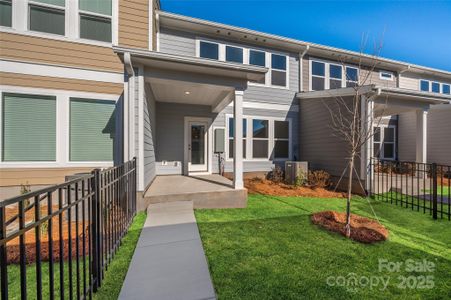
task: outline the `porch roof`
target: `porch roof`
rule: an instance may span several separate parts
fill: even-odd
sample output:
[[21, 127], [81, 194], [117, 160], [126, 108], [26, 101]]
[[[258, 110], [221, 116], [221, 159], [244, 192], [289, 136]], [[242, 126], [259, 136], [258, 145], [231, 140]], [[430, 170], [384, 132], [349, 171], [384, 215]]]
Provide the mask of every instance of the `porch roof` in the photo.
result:
[[264, 78], [268, 68], [220, 61], [188, 56], [184, 56], [151, 51], [120, 47], [113, 47], [114, 52], [122, 55], [129, 54], [133, 63], [143, 64], [142, 65], [160, 69], [173, 70], [181, 70], [194, 73], [198, 73], [208, 75], [220, 76], [237, 79], [256, 81], [260, 80]]
[[[420, 104], [446, 104], [451, 102], [451, 95], [449, 95], [412, 90], [408, 89], [387, 87], [382, 87], [377, 85], [371, 84], [359, 88], [360, 95], [371, 96], [376, 96], [379, 98], [387, 98], [387, 104], [390, 104], [391, 99], [403, 100], [413, 102]], [[321, 98], [342, 97], [353, 96], [357, 93], [353, 87], [347, 87], [349, 88], [344, 88], [325, 90], [320, 91], [302, 92], [296, 94], [297, 99], [312, 99]]]

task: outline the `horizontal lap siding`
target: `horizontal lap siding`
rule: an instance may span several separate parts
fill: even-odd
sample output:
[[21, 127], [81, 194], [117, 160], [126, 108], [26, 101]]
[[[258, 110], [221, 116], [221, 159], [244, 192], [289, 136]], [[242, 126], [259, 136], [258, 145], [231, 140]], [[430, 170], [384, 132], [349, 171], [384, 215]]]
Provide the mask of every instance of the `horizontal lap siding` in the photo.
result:
[[[300, 161], [309, 161], [309, 168], [314, 169], [320, 169], [325, 170], [334, 176], [340, 176], [346, 167], [346, 163], [345, 158], [349, 156], [346, 150], [348, 148], [345, 142], [340, 138], [334, 135], [330, 126], [331, 117], [329, 111], [321, 99], [316, 99], [312, 100], [300, 100], [300, 142]], [[356, 169], [360, 171], [359, 163], [356, 163]], [[327, 100], [331, 102], [336, 100]]]
[[105, 47], [58, 40], [1, 32], [0, 37], [1, 43], [0, 58], [20, 61], [25, 62], [33, 62], [64, 66], [83, 68], [93, 70], [98, 70], [116, 72], [123, 72], [123, 66], [119, 58], [113, 51], [111, 47]]
[[162, 28], [159, 35], [160, 43], [160, 51], [166, 53], [177, 55], [190, 56], [195, 56], [196, 52], [195, 35], [191, 33], [182, 32], [169, 29]]
[[65, 176], [72, 175], [78, 173], [82, 173], [91, 172], [93, 168], [10, 168], [4, 168], [0, 170], [0, 187], [13, 186], [18, 186], [22, 184], [35, 185], [48, 185], [62, 183], [65, 181]]
[[398, 120], [398, 156], [399, 160], [404, 161], [416, 161], [416, 112], [407, 112], [399, 115]]
[[146, 85], [145, 93], [144, 112], [144, 128], [143, 132], [144, 136], [144, 187], [146, 187], [152, 182], [156, 175], [156, 165], [155, 146], [156, 110], [156, 103], [152, 91], [148, 85]]
[[451, 166], [451, 136], [450, 132], [451, 126], [451, 105], [446, 106], [442, 105], [439, 107], [434, 107], [430, 109], [428, 116], [428, 147], [427, 152], [428, 162], [434, 163], [433, 162], [446, 165]]
[[425, 75], [409, 73], [405, 72], [407, 73], [402, 74], [400, 80], [400, 88], [402, 88], [414, 90], [420, 90], [419, 84], [421, 79], [423, 79], [433, 81], [438, 81], [438, 82], [451, 84], [451, 81], [447, 80], [443, 80], [442, 78]]
[[135, 48], [140, 48], [149, 49], [149, 0], [119, 0], [119, 45]]
[[99, 93], [112, 94], [120, 95], [123, 91], [123, 84], [91, 81], [87, 80], [69, 79], [52, 77], [31, 75], [20, 74], [4, 72], [0, 72], [0, 81], [2, 85], [16, 86], [38, 88], [75, 91]]

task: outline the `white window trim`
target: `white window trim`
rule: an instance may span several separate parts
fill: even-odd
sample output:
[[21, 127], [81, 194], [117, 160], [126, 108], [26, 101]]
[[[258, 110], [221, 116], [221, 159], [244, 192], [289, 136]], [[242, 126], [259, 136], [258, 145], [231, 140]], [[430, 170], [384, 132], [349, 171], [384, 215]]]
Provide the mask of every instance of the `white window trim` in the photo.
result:
[[[257, 51], [265, 53], [265, 67], [269, 69], [265, 76], [265, 84], [258, 83], [252, 82], [248, 82], [248, 85], [255, 86], [269, 87], [271, 88], [278, 89], [289, 90], [290, 66], [290, 56], [286, 53], [275, 51], [270, 50], [266, 50], [262, 48], [254, 47], [247, 47], [236, 43], [228, 42], [223, 42], [207, 38], [201, 37], [196, 37], [195, 46], [195, 53], [196, 57], [200, 58], [200, 42], [204, 42], [216, 44], [218, 45], [218, 61], [226, 62], [226, 46], [234, 47], [243, 49], [243, 65], [249, 65], [250, 50]], [[272, 72], [271, 64], [272, 54], [285, 56], [286, 60], [286, 70], [277, 70], [280, 71], [286, 71], [286, 86], [279, 86], [271, 84], [271, 70]], [[231, 63], [236, 63], [234, 62], [228, 62]]]
[[[0, 26], [0, 32], [20, 34], [34, 37], [47, 38], [63, 41], [106, 47], [111, 47], [114, 43], [116, 46], [118, 39], [118, 0], [112, 0], [112, 16], [110, 16], [112, 24], [112, 43], [107, 42], [84, 39], [79, 38], [79, 20], [78, 1], [66, 0], [66, 6], [62, 7], [49, 4], [33, 2], [32, 0], [21, 0], [19, 1], [12, 1], [12, 27]], [[61, 10], [65, 10], [65, 35], [61, 35], [49, 33], [33, 31], [29, 30], [29, 4], [56, 8]]]
[[[54, 37], [54, 36], [67, 37], [69, 24], [68, 17], [68, 1], [65, 2], [65, 7], [61, 6], [44, 3], [29, 0], [27, 3], [27, 14], [26, 18], [27, 22], [27, 30], [31, 32], [37, 33]], [[57, 34], [32, 30], [30, 27], [31, 24], [30, 19], [31, 14], [30, 13], [30, 6], [32, 6], [44, 8], [48, 8], [48, 9], [57, 11], [64, 12], [64, 20], [65, 22], [64, 35]]]
[[11, 93], [46, 96], [52, 96], [56, 97], [56, 156], [56, 160], [47, 162], [39, 161], [13, 162], [6, 162], [2, 161], [3, 141], [3, 137], [0, 137], [0, 168], [38, 168], [61, 167], [111, 167], [115, 163], [112, 161], [99, 161], [75, 162], [69, 160], [69, 152], [70, 138], [69, 134], [70, 110], [70, 98], [79, 98], [97, 100], [113, 101], [118, 102], [120, 95], [101, 94], [73, 91], [55, 90], [36, 88], [9, 86], [0, 86], [0, 132], [2, 132], [3, 120], [2, 110], [3, 104], [3, 93]]
[[[437, 93], [432, 91], [432, 84], [434, 83], [438, 83], [439, 85], [439, 91], [438, 93], [443, 94], [446, 95], [451, 95], [449, 94], [445, 94], [444, 91], [444, 86], [447, 85], [451, 87], [451, 83], [440, 82], [440, 81], [426, 79], [420, 78], [418, 81], [418, 90], [422, 92], [424, 92]], [[429, 83], [429, 87], [428, 91], [423, 91], [421, 88], [421, 82], [424, 81], [425, 81]]]
[[[293, 152], [292, 148], [293, 144], [292, 127], [292, 118], [269, 117], [265, 116], [243, 115], [243, 119], [246, 119], [247, 124], [246, 139], [246, 156], [242, 161], [251, 162], [259, 162], [280, 161], [284, 161], [291, 160], [293, 156]], [[253, 119], [263, 120], [267, 120], [269, 128], [268, 129], [268, 158], [252, 158], [253, 148], [253, 142], [252, 144], [253, 136], [252, 137], [253, 129]], [[275, 143], [274, 134], [274, 121], [285, 121], [289, 122], [289, 158], [280, 158], [276, 159], [272, 156]], [[233, 118], [233, 114], [226, 114], [225, 117], [226, 123], [225, 127], [226, 132], [225, 137], [225, 162], [232, 162], [234, 158], [229, 158], [229, 138], [228, 134], [229, 132], [229, 119]]]
[[[346, 64], [339, 63], [339, 62], [320, 59], [314, 58], [310, 58], [309, 61], [309, 91], [313, 91], [312, 84], [312, 77], [323, 78], [325, 81], [324, 90], [329, 90], [330, 88], [330, 65], [341, 66], [342, 70], [341, 86], [342, 88], [346, 87], [347, 80], [346, 73], [346, 69], [348, 68], [352, 68], [357, 70], [358, 81], [356, 81], [358, 85], [360, 78], [360, 72], [358, 67], [354, 65]], [[312, 62], [316, 62], [325, 64], [325, 73], [324, 77], [323, 76], [313, 75], [312, 72]], [[331, 79], [335, 79], [337, 78], [333, 78]]]
[[[379, 71], [379, 77], [381, 80], [392, 81], [394, 80], [394, 73], [389, 71]], [[390, 78], [384, 77], [383, 78], [382, 74], [389, 74], [390, 76]]]
[[[380, 140], [381, 141], [377, 142], [373, 140], [373, 144], [372, 148], [374, 149], [374, 142], [375, 143], [379, 143], [380, 145], [379, 152], [382, 160], [395, 160], [396, 158], [397, 146], [396, 148], [397, 140], [397, 134], [396, 125], [392, 125], [380, 124], [377, 126], [373, 126], [380, 128]], [[384, 128], [393, 128], [394, 132], [394, 138], [393, 142], [385, 142], [384, 139], [385, 138], [384, 133]], [[384, 148], [384, 144], [387, 144], [393, 144], [393, 157], [385, 157]], [[373, 151], [372, 156], [374, 156], [374, 150]]]

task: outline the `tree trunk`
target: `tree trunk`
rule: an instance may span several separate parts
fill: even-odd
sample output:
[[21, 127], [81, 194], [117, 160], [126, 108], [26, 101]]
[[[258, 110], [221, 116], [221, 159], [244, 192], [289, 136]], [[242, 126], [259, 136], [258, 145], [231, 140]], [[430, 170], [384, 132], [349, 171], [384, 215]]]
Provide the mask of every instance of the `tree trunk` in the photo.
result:
[[351, 234], [351, 204], [352, 188], [353, 174], [354, 158], [354, 154], [351, 154], [349, 169], [348, 181], [347, 198], [346, 216], [347, 220], [346, 219], [345, 233], [347, 238], [349, 238]]

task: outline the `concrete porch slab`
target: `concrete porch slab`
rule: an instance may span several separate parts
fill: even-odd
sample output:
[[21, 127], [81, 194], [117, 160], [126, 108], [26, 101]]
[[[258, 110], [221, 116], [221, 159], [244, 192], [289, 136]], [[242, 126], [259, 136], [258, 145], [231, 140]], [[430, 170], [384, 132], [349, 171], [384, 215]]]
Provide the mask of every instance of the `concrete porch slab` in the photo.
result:
[[216, 299], [215, 294], [194, 215], [192, 202], [188, 201], [174, 202], [153, 204], [149, 206], [147, 219], [141, 234], [120, 294], [119, 299], [169, 299], [173, 300], [182, 299], [187, 300]]
[[162, 203], [178, 201], [192, 201], [194, 208], [242, 208], [247, 206], [247, 189], [233, 189], [233, 182], [222, 176], [215, 174], [211, 175], [186, 176], [178, 175], [157, 176], [152, 184], [143, 197], [143, 205], [158, 203]]

